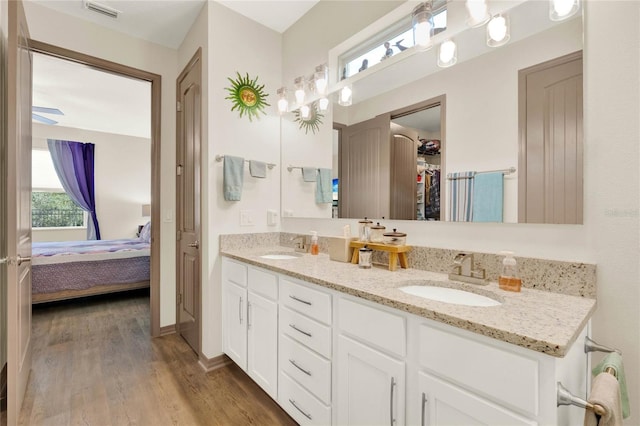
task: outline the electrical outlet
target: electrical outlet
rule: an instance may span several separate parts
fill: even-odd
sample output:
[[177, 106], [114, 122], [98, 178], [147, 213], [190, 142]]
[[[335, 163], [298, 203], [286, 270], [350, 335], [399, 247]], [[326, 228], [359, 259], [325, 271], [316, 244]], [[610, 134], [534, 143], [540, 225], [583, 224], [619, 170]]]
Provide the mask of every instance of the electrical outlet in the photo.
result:
[[278, 214], [276, 210], [270, 209], [268, 210], [267, 211], [267, 225], [269, 226], [273, 226], [277, 225], [278, 219]]
[[240, 213], [240, 226], [253, 226], [254, 224], [251, 210], [241, 210]]

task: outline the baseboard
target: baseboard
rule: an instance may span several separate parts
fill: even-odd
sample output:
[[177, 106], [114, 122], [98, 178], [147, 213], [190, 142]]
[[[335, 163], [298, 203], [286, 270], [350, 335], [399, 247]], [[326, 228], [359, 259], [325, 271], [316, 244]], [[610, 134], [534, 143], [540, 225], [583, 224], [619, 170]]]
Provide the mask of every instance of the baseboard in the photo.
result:
[[171, 325], [168, 325], [160, 328], [160, 336], [163, 336], [175, 333], [176, 331], [175, 323]]
[[226, 354], [222, 354], [213, 358], [208, 358], [201, 354], [198, 362], [203, 369], [208, 372], [221, 368], [228, 365], [232, 363], [232, 361]]

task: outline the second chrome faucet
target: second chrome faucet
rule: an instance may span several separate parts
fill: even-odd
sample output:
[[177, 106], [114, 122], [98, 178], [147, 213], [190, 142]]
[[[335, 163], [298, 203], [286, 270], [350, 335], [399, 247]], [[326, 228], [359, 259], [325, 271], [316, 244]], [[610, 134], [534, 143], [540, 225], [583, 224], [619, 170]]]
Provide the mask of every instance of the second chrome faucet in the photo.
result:
[[488, 284], [488, 280], [486, 278], [486, 271], [482, 268], [476, 268], [475, 266], [473, 253], [463, 253], [465, 252], [456, 254], [454, 259], [452, 272], [449, 273], [449, 279], [452, 280], [461, 281], [474, 284], [484, 285]]

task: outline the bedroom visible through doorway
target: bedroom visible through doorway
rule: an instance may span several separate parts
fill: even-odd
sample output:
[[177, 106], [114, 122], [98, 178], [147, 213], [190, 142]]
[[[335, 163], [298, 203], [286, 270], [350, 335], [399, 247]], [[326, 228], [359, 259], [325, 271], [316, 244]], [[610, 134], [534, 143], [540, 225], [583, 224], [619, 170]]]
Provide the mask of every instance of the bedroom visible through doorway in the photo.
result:
[[[160, 76], [34, 41], [33, 120], [33, 139], [34, 159], [49, 161], [44, 168], [33, 163], [33, 250], [34, 302], [71, 299], [90, 295], [150, 287], [150, 332], [153, 337], [159, 335], [159, 232], [150, 224], [159, 214], [159, 96]], [[89, 226], [99, 227], [100, 241], [94, 241]], [[86, 193], [77, 190], [85, 184], [94, 188]], [[77, 206], [81, 206], [81, 226], [78, 217]], [[55, 258], [68, 260], [56, 266]], [[87, 159], [89, 151], [93, 157], [92, 164]], [[65, 256], [55, 256], [61, 252], [72, 253]], [[84, 202], [93, 196], [93, 204]], [[66, 285], [58, 289], [59, 281]], [[49, 175], [42, 176], [46, 168]]]

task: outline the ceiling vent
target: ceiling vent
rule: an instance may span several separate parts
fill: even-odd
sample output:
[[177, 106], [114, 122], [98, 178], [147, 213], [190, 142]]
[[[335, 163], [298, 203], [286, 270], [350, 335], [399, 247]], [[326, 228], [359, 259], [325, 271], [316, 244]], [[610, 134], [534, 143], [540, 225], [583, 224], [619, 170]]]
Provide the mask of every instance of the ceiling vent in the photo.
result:
[[89, 0], [85, 0], [84, 4], [85, 8], [91, 11], [96, 12], [114, 19], [117, 19], [121, 12], [115, 9], [105, 5]]

